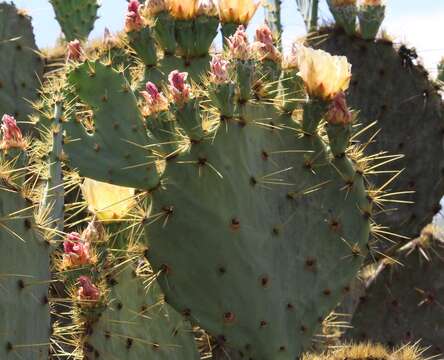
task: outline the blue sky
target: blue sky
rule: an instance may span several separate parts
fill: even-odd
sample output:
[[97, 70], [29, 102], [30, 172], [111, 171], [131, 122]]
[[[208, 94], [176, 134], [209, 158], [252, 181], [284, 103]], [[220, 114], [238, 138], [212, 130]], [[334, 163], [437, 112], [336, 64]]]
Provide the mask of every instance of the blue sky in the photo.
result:
[[[390, 34], [394, 36], [397, 42], [403, 42], [416, 47], [426, 67], [432, 74], [436, 74], [436, 65], [440, 58], [444, 56], [444, 0], [387, 0], [387, 16], [383, 26]], [[40, 47], [47, 47], [53, 45], [60, 34], [60, 29], [54, 18], [54, 14], [51, 6], [47, 0], [13, 0], [18, 7], [27, 9], [33, 20], [37, 42]], [[126, 0], [102, 0], [99, 14], [100, 18], [97, 22], [91, 37], [101, 37], [105, 26], [112, 31], [117, 31], [123, 28], [123, 22], [126, 5]], [[306, 32], [301, 18], [296, 9], [296, 0], [283, 0], [284, 47], [288, 48], [293, 40]], [[249, 28], [254, 29], [257, 25], [263, 22], [263, 10], [259, 10]], [[330, 20], [330, 14], [324, 2], [320, 9], [321, 20]]]

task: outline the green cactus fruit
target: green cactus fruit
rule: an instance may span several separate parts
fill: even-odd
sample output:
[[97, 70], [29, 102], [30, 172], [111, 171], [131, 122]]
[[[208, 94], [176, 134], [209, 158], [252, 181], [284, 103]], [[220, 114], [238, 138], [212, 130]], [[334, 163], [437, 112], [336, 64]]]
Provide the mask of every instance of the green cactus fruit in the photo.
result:
[[360, 28], [360, 32], [363, 39], [369, 40], [373, 40], [376, 36], [383, 21], [385, 16], [385, 5], [370, 5], [360, 4], [358, 11], [358, 17]]
[[94, 26], [94, 24], [97, 18], [97, 13], [99, 6], [97, 0], [50, 0], [55, 12], [56, 18], [60, 25], [67, 41], [72, 41], [76, 39], [83, 40], [87, 39]]
[[131, 360], [136, 360], [144, 358], [170, 360], [198, 360], [199, 356], [191, 329], [177, 312], [164, 302], [162, 294], [158, 285], [154, 283], [146, 289], [143, 279], [136, 275], [132, 266], [128, 264], [117, 266], [113, 272], [107, 274], [108, 284], [112, 284], [108, 295], [108, 306], [101, 312], [99, 317], [90, 320], [84, 340], [84, 356], [89, 357], [111, 358]]
[[[442, 131], [444, 120], [442, 101], [437, 89], [422, 66], [413, 64], [415, 53], [403, 46], [398, 51], [390, 41], [382, 39], [371, 42], [348, 36], [342, 32], [329, 29], [325, 29], [315, 36], [321, 36], [323, 40], [312, 40], [313, 45], [336, 55], [345, 55], [352, 65], [352, 78], [347, 100], [351, 107], [359, 112], [359, 121], [365, 127], [376, 121], [375, 130], [382, 129], [377, 138], [368, 145], [367, 150], [373, 154], [387, 151], [392, 154], [404, 154], [403, 158], [396, 162], [396, 167], [404, 170], [399, 178], [386, 186], [394, 195], [383, 199], [386, 203], [385, 211], [376, 217], [377, 222], [388, 228], [390, 232], [413, 238], [417, 237], [424, 226], [431, 223], [433, 217], [440, 209], [439, 201], [444, 193], [444, 149], [442, 145]], [[387, 177], [377, 177], [376, 185], [380, 186], [387, 181]], [[397, 242], [406, 242], [401, 238], [391, 238]], [[427, 155], [427, 161], [417, 154]], [[397, 199], [411, 203], [396, 203]], [[391, 247], [392, 243], [385, 243], [385, 247]]]
[[335, 0], [327, 0], [328, 5], [331, 12], [335, 20], [337, 25], [344, 30], [348, 34], [353, 36], [356, 32], [356, 21], [358, 13], [358, 9], [356, 4], [335, 4]]
[[[0, 308], [0, 359], [47, 360], [48, 356], [51, 332], [48, 293], [48, 286], [50, 282], [49, 261], [50, 248], [49, 244], [44, 238], [34, 219], [34, 207], [31, 201], [25, 197], [26, 191], [15, 182], [11, 183], [9, 178], [1, 178], [0, 211], [2, 220], [0, 231], [0, 253], [2, 257], [0, 264], [0, 291], [1, 295]], [[2, 156], [2, 172], [11, 171], [4, 163], [5, 158]], [[23, 151], [18, 149], [8, 149], [12, 150]]]
[[[0, 61], [2, 65], [0, 71], [0, 114], [6, 113], [13, 114], [19, 122], [29, 122], [28, 116], [32, 113], [32, 107], [30, 103], [38, 98], [38, 91], [43, 73], [44, 62], [39, 54], [35, 41], [30, 17], [26, 15], [23, 10], [17, 10], [14, 5], [5, 3], [0, 3]], [[21, 127], [26, 133], [30, 130], [30, 126], [24, 123]]]
[[443, 265], [443, 243], [434, 237], [434, 227], [430, 226], [425, 228], [420, 237], [410, 242], [396, 254], [399, 262], [398, 264], [385, 260], [385, 268], [371, 285], [367, 289], [367, 294], [362, 298], [356, 310], [351, 323], [353, 327], [346, 334], [346, 339], [355, 341], [368, 340], [382, 343], [391, 346], [398, 344], [414, 343], [420, 340], [420, 345], [426, 348], [424, 355], [430, 356], [441, 355], [444, 350], [444, 333], [443, 329], [444, 311], [442, 306], [444, 286], [442, 269]]
[[[193, 88], [180, 87], [184, 93], [173, 93], [177, 102], [168, 109], [162, 108], [156, 116], [151, 115], [146, 118], [149, 133], [142, 126], [144, 120], [135, 97], [123, 75], [109, 66], [89, 61], [72, 70], [68, 77], [72, 92], [79, 98], [79, 109], [92, 109], [95, 125], [93, 131], [84, 131], [81, 111], [67, 115], [65, 147], [71, 166], [78, 169], [81, 175], [120, 185], [144, 189], [151, 193], [152, 205], [150, 215], [143, 219], [149, 244], [148, 256], [169, 304], [218, 338], [222, 346], [236, 349], [248, 357], [259, 359], [294, 359], [309, 345], [320, 324], [340, 300], [366, 256], [371, 212], [363, 177], [345, 153], [334, 156], [317, 128], [326, 107], [318, 104], [315, 111], [307, 111], [302, 125], [292, 119], [291, 114], [282, 112], [278, 101], [252, 99], [239, 101], [230, 96], [225, 97], [237, 104], [234, 117], [222, 117], [215, 103], [208, 103], [215, 96]], [[177, 144], [180, 137], [182, 142], [174, 156], [165, 156], [165, 144]], [[164, 114], [174, 123], [161, 140], [154, 135], [165, 127]], [[176, 72], [177, 77], [169, 80], [180, 82], [184, 75]], [[187, 101], [188, 92], [195, 93], [200, 95]], [[163, 102], [163, 98], [156, 92], [156, 101]], [[310, 124], [310, 132], [305, 131], [305, 124]], [[163, 80], [161, 89], [168, 88]]]

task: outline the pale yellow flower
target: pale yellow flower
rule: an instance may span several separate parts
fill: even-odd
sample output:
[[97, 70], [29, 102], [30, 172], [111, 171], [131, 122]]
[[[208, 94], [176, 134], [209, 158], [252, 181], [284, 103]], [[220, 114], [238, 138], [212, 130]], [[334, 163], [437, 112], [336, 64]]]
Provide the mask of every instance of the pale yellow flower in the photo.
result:
[[219, 0], [218, 7], [219, 15], [221, 22], [226, 23], [244, 24], [248, 24], [251, 19], [254, 15], [260, 4], [261, 3], [254, 0]]
[[384, 1], [382, 0], [362, 0], [362, 5], [367, 6], [382, 6], [384, 3]]
[[335, 6], [339, 7], [342, 6], [356, 6], [357, 0], [332, 0], [332, 5]]
[[136, 189], [123, 187], [97, 181], [89, 178], [85, 178], [82, 187], [83, 196], [87, 203], [89, 211], [96, 215], [99, 220], [106, 222], [125, 218], [129, 211], [135, 204], [134, 194]]
[[308, 94], [312, 97], [320, 98], [324, 100], [330, 100], [334, 98], [337, 93], [348, 90], [351, 77], [351, 64], [349, 64], [346, 57], [342, 56], [334, 56], [322, 50], [316, 50], [302, 46], [295, 46], [295, 52], [296, 60], [300, 75], [304, 81]]
[[197, 13], [198, 7], [198, 0], [169, 0], [170, 11], [174, 18], [181, 20], [189, 20], [195, 18]]

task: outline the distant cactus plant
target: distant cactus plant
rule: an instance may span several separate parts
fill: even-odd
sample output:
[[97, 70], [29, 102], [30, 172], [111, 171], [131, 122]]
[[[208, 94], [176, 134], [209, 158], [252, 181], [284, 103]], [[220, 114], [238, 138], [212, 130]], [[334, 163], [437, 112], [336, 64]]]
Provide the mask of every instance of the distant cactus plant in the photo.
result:
[[437, 79], [443, 82], [444, 82], [444, 59], [442, 59], [438, 65], [438, 74]]

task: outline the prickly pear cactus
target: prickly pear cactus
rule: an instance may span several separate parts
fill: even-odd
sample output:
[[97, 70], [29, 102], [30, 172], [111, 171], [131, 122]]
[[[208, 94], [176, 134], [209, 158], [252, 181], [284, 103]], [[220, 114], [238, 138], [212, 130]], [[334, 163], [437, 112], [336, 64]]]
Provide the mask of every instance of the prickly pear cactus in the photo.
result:
[[[149, 81], [144, 89], [135, 93], [121, 72], [115, 70], [109, 62], [89, 61], [73, 64], [68, 77], [68, 92], [79, 98], [66, 123], [65, 149], [71, 167], [79, 169], [81, 175], [119, 185], [142, 189], [149, 192], [152, 200], [151, 210], [140, 221], [145, 227], [149, 248], [147, 255], [170, 305], [218, 338], [219, 343], [254, 359], [294, 359], [307, 347], [322, 321], [342, 298], [366, 255], [371, 213], [364, 180], [365, 169], [350, 159], [348, 147], [352, 118], [342, 97], [336, 94], [347, 87], [349, 70], [345, 59], [334, 59], [327, 54], [301, 49], [300, 66], [305, 66], [305, 79], [317, 79], [316, 70], [309, 63], [330, 67], [337, 77], [322, 80], [322, 72], [318, 73], [320, 83], [305, 83], [312, 99], [304, 105], [304, 117], [295, 122], [291, 113], [299, 104], [293, 94], [299, 89], [287, 76], [297, 79], [295, 67], [288, 67], [283, 85], [277, 86], [270, 75], [281, 66], [281, 58], [272, 43], [270, 30], [262, 29], [256, 35], [258, 41], [250, 47], [242, 27], [227, 42], [230, 54], [215, 57], [210, 64], [197, 68], [204, 75], [203, 86], [187, 83], [186, 74], [176, 69], [156, 80], [157, 86]], [[203, 61], [178, 52], [192, 67]], [[182, 41], [194, 44], [198, 32], [190, 31]], [[133, 15], [126, 23], [132, 31], [139, 22]], [[182, 28], [187, 28], [196, 20], [180, 19]], [[324, 115], [329, 123], [325, 133], [319, 125]], [[275, 86], [281, 91], [270, 91]]]
[[434, 231], [431, 225], [422, 232], [421, 237], [412, 241], [397, 253], [401, 265], [386, 261], [386, 268], [376, 279], [367, 290], [367, 293], [356, 310], [352, 322], [353, 328], [345, 334], [347, 339], [356, 341], [367, 340], [378, 342], [391, 346], [404, 343], [414, 343], [420, 340], [420, 345], [426, 348], [425, 355], [429, 356], [442, 354], [444, 341], [443, 323], [444, 315], [442, 304], [444, 287], [443, 264], [444, 247], [443, 243], [434, 237]]
[[[423, 67], [415, 64], [415, 53], [403, 46], [398, 51], [389, 40], [381, 39], [372, 42], [348, 36], [339, 30], [325, 29], [318, 34], [323, 40], [314, 40], [311, 44], [337, 55], [345, 55], [353, 66], [353, 75], [348, 95], [348, 100], [352, 107], [360, 111], [360, 121], [365, 126], [377, 121], [374, 130], [381, 129], [380, 135], [366, 148], [373, 153], [387, 151], [393, 154], [404, 154], [403, 158], [397, 162], [396, 167], [404, 170], [394, 183], [388, 185], [392, 192], [398, 194], [391, 198], [386, 198], [386, 210], [375, 218], [383, 225], [388, 227], [391, 232], [413, 238], [419, 234], [423, 227], [431, 222], [433, 217], [440, 209], [439, 202], [444, 192], [444, 155], [443, 140], [444, 112], [441, 98]], [[388, 178], [378, 177], [377, 185], [382, 185]], [[389, 203], [396, 198], [412, 203]], [[426, 162], [420, 153], [428, 157]], [[397, 241], [401, 239], [392, 238]]]
[[23, 179], [24, 153], [22, 149], [24, 142], [14, 120], [10, 117], [4, 115], [2, 129], [3, 134], [1, 163], [2, 171], [0, 198], [0, 211], [2, 220], [0, 230], [0, 253], [2, 257], [0, 264], [0, 358], [5, 359], [44, 360], [48, 359], [49, 345], [49, 338], [51, 334], [49, 301], [48, 296], [48, 286], [50, 282], [49, 261], [50, 246], [42, 235], [39, 227], [34, 219], [34, 207], [32, 202], [25, 197], [29, 194], [23, 186]]
[[[2, 65], [0, 69], [0, 114], [8, 113], [13, 115], [21, 122], [29, 121], [28, 117], [32, 112], [32, 106], [30, 102], [35, 101], [38, 96], [38, 91], [43, 73], [44, 64], [43, 60], [38, 54], [38, 50], [35, 41], [30, 17], [22, 10], [17, 10], [14, 5], [6, 3], [0, 3], [0, 61]], [[29, 126], [25, 124], [21, 125], [24, 131], [29, 131]]]
[[94, 24], [97, 18], [97, 13], [99, 6], [97, 0], [50, 0], [56, 14], [56, 18], [60, 25], [67, 41], [71, 41], [77, 39], [82, 40], [87, 39], [89, 33], [93, 30]]

